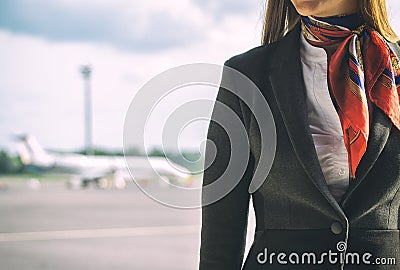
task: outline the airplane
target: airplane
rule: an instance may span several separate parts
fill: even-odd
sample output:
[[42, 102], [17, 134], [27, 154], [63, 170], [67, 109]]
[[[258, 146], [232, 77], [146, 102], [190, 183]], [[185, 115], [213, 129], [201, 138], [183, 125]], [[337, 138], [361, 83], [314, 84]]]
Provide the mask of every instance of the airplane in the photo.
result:
[[[158, 180], [161, 184], [166, 185], [171, 184], [184, 187], [192, 184], [192, 175], [187, 169], [162, 157], [128, 156], [126, 158], [119, 156], [102, 156], [86, 155], [71, 153], [52, 153], [43, 149], [34, 136], [30, 135], [16, 135], [17, 142], [17, 151], [21, 161], [25, 166], [28, 171], [43, 173], [65, 174], [72, 176], [67, 182], [67, 188], [86, 187], [92, 182], [96, 187], [103, 188], [114, 186], [123, 189], [126, 185], [126, 180], [130, 180], [134, 179], [138, 184], [149, 184]], [[129, 163], [129, 171], [127, 166]]]

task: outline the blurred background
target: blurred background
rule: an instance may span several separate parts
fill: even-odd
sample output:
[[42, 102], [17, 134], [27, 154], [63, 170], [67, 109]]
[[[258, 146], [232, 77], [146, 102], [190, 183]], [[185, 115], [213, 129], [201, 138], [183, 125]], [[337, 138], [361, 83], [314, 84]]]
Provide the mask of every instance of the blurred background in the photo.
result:
[[[201, 169], [201, 142], [205, 140], [207, 123], [189, 126], [180, 139], [180, 149], [186, 158], [196, 161], [192, 166], [182, 166], [182, 156], [177, 153], [168, 153], [175, 165], [173, 169], [162, 161], [165, 154], [155, 135], [146, 137], [150, 156], [158, 165], [166, 184], [153, 183], [155, 176], [141, 163], [145, 154], [140, 141], [123, 149], [123, 127], [126, 112], [135, 94], [145, 83], [158, 74], [176, 66], [192, 63], [212, 63], [222, 65], [225, 60], [260, 44], [264, 1], [160, 0], [1, 0], [0, 5], [0, 255], [1, 269], [139, 269], [196, 269], [198, 262], [200, 219], [200, 209], [179, 209], [163, 205], [147, 196], [135, 185], [124, 167], [123, 150], [137, 167], [137, 180], [155, 193], [174, 195], [167, 183], [188, 187], [199, 186], [202, 174], [190, 174]], [[392, 25], [400, 35], [400, 3], [396, 0], [387, 0]], [[184, 98], [191, 100], [197, 96], [189, 91]], [[206, 92], [210, 99], [215, 98], [215, 90]], [[254, 227], [254, 222], [250, 222], [249, 235]]]

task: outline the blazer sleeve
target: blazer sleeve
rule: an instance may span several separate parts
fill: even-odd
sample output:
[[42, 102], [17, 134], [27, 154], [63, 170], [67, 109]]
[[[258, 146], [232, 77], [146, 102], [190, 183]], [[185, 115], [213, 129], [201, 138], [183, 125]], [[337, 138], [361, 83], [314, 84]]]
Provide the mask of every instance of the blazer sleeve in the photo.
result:
[[[202, 219], [199, 270], [232, 270], [241, 269], [244, 253], [246, 238], [249, 204], [249, 197], [248, 188], [251, 178], [253, 159], [250, 153], [247, 168], [240, 181], [231, 192], [219, 200], [211, 204], [202, 206]], [[207, 134], [207, 141], [205, 153], [205, 165], [209, 160], [213, 159], [212, 165], [205, 169], [203, 176], [203, 187], [215, 181], [221, 176], [230, 160], [231, 154], [231, 147], [229, 138], [226, 131], [220, 125], [213, 121], [216, 117], [219, 119], [225, 119], [222, 112], [216, 109], [218, 102], [223, 103], [236, 113], [243, 123], [242, 108], [238, 97], [234, 94], [220, 86], [217, 96]], [[209, 144], [211, 140], [216, 148], [216, 155]], [[221, 80], [230, 80], [224, 71]], [[229, 60], [225, 62], [224, 66], [230, 66]], [[204, 202], [205, 195], [203, 190], [202, 197]]]

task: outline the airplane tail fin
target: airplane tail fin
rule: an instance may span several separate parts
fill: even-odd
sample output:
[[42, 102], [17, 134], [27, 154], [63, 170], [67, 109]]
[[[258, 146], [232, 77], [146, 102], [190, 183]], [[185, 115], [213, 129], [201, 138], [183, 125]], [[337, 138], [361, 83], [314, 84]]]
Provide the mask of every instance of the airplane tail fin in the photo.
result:
[[16, 139], [18, 140], [17, 149], [19, 155], [22, 162], [26, 165], [35, 164], [46, 167], [51, 165], [53, 163], [53, 159], [49, 153], [45, 150], [42, 147], [38, 142], [34, 136], [30, 135], [24, 135], [16, 135]]

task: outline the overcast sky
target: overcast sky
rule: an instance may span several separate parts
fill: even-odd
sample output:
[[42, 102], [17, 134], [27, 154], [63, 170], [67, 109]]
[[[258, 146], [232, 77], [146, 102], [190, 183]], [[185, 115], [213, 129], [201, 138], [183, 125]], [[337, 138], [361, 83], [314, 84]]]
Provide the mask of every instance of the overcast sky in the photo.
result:
[[[83, 84], [79, 68], [83, 64], [90, 64], [93, 68], [92, 84], [93, 96], [93, 140], [95, 145], [112, 148], [121, 148], [124, 116], [136, 91], [154, 76], [163, 71], [182, 64], [202, 62], [221, 64], [230, 57], [259, 45], [262, 20], [263, 2], [252, 0], [169, 0], [84, 0], [1, 0], [0, 8], [0, 148], [13, 149], [12, 133], [19, 132], [34, 134], [46, 149], [74, 150], [82, 147], [84, 142], [83, 95]], [[189, 127], [182, 141], [182, 148], [195, 148], [205, 137], [206, 127], [205, 123]], [[400, 14], [400, 3], [396, 0], [387, 0], [393, 27], [400, 33], [400, 20], [395, 14]], [[212, 91], [205, 91], [212, 99]]]

